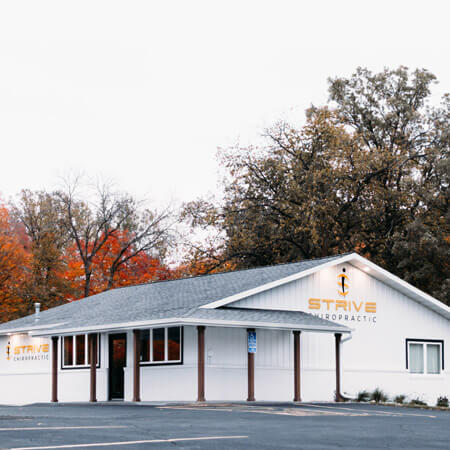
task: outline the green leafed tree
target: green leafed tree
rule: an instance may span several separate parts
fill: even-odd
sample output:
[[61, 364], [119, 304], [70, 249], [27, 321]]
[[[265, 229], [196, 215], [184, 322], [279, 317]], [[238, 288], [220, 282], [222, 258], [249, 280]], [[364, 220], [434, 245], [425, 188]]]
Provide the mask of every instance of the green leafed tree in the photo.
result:
[[305, 125], [298, 128], [282, 121], [266, 131], [267, 145], [261, 148], [254, 147], [236, 148], [220, 152], [221, 162], [226, 171], [223, 183], [224, 197], [220, 202], [195, 201], [185, 206], [184, 214], [194, 226], [213, 226], [221, 231], [224, 238], [216, 248], [223, 261], [232, 260], [241, 268], [293, 261], [355, 250], [426, 291], [448, 303], [449, 261], [448, 179], [449, 169], [449, 96], [444, 96], [440, 107], [429, 107], [430, 89], [436, 77], [425, 70], [409, 71], [406, 67], [376, 73], [360, 68], [349, 78], [329, 79], [330, 104], [325, 107], [311, 107], [307, 112]]
[[64, 256], [65, 250], [70, 241], [62, 226], [62, 217], [58, 203], [52, 195], [44, 191], [36, 191], [22, 190], [18, 204], [14, 209], [15, 216], [23, 225], [30, 240], [30, 250], [29, 275], [21, 287], [20, 294], [24, 302], [28, 304], [31, 313], [34, 302], [40, 302], [45, 309], [65, 303], [66, 299], [73, 295], [69, 282], [64, 276], [67, 266]]

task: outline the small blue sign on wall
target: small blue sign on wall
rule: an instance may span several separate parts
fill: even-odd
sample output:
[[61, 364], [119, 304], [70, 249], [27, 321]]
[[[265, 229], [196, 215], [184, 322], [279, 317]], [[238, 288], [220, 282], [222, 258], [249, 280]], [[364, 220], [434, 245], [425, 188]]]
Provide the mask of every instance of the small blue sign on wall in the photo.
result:
[[257, 349], [257, 344], [256, 331], [251, 331], [249, 332], [248, 333], [248, 353], [256, 353]]

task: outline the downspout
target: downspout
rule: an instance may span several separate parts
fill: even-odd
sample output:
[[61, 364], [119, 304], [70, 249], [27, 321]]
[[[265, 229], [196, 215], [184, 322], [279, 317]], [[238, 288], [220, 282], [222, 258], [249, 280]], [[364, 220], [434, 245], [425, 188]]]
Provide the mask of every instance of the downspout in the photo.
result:
[[350, 332], [349, 334], [346, 338], [341, 340], [341, 344], [342, 344], [352, 339], [352, 335]]

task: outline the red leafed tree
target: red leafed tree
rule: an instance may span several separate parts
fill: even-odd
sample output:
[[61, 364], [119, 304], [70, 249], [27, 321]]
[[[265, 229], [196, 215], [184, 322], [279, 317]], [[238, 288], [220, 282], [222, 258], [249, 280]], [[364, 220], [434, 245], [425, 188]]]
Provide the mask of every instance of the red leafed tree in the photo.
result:
[[[130, 235], [125, 231], [117, 231], [106, 239], [105, 243], [95, 255], [92, 262], [92, 274], [90, 288], [90, 295], [96, 294], [112, 288], [127, 286], [169, 278], [170, 272], [168, 268], [162, 264], [159, 258], [152, 256], [147, 252], [141, 251], [137, 253], [135, 247], [126, 245], [130, 240]], [[84, 268], [75, 246], [71, 246], [66, 254], [67, 271], [65, 276], [71, 283], [77, 299], [84, 297]], [[88, 251], [93, 244], [87, 244]], [[118, 266], [117, 262], [119, 256], [121, 262]]]
[[[127, 194], [114, 191], [108, 184], [98, 186], [89, 202], [79, 196], [80, 179], [67, 182], [67, 186], [54, 194], [58, 202], [62, 227], [74, 244], [70, 249], [74, 258], [81, 261], [81, 265], [74, 263], [76, 269], [82, 268], [84, 273], [77, 278], [83, 281], [84, 287], [83, 297], [87, 297], [101, 289], [110, 289], [118, 285], [118, 280], [127, 279], [134, 273], [132, 268], [127, 272], [127, 268], [132, 266], [136, 261], [143, 260], [143, 265], [151, 268], [154, 263], [149, 255], [164, 255], [172, 239], [172, 231], [173, 223], [172, 214], [168, 208], [161, 211], [144, 208], [145, 205]], [[145, 280], [153, 276], [145, 274]]]

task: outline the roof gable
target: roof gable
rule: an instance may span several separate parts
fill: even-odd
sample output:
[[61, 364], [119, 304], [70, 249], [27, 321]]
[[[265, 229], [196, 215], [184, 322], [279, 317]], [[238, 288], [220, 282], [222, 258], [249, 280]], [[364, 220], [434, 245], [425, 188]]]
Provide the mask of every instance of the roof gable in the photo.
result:
[[320, 260], [320, 264], [315, 265], [281, 279], [276, 280], [230, 296], [201, 306], [201, 308], [210, 309], [226, 306], [238, 301], [254, 295], [303, 278], [326, 268], [338, 265], [344, 263], [349, 263], [366, 272], [371, 276], [402, 293], [408, 297], [450, 320], [450, 308], [436, 299], [382, 268], [356, 253], [344, 254], [332, 259]]

